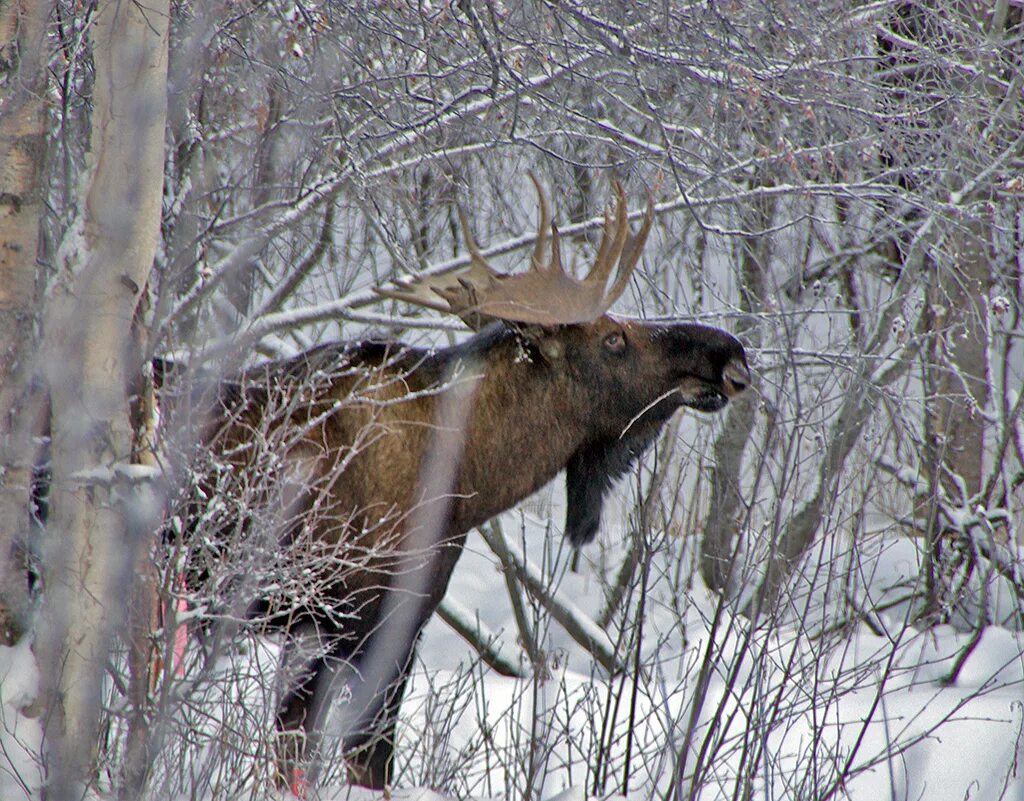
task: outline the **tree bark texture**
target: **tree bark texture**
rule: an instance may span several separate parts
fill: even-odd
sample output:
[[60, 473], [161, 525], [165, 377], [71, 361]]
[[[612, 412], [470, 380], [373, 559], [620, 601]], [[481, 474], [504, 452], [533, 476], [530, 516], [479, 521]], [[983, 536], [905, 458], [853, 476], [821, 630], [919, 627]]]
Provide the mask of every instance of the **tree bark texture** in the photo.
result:
[[62, 273], [53, 288], [44, 319], [46, 372], [52, 402], [52, 481], [49, 519], [44, 548], [45, 596], [38, 654], [48, 707], [44, 731], [47, 747], [47, 798], [62, 799], [77, 796], [88, 785], [100, 711], [101, 682], [113, 634], [124, 624], [126, 588], [133, 583], [138, 554], [148, 547], [138, 520], [152, 514], [128, 469], [132, 441], [126, 385], [139, 366], [131, 356], [132, 322], [151, 268], [158, 237], [161, 208], [166, 105], [169, 2], [140, 4], [109, 1], [98, 6], [91, 32], [95, 73], [88, 176], [82, 187], [78, 217], [61, 247]]
[[35, 337], [36, 254], [42, 199], [40, 188], [45, 136], [46, 26], [51, 4], [45, 0], [0, 3], [0, 90], [4, 96], [0, 109], [0, 644], [11, 645], [20, 638], [28, 623], [29, 600], [24, 566], [18, 553], [28, 536], [32, 467], [32, 424], [38, 410], [30, 391]]

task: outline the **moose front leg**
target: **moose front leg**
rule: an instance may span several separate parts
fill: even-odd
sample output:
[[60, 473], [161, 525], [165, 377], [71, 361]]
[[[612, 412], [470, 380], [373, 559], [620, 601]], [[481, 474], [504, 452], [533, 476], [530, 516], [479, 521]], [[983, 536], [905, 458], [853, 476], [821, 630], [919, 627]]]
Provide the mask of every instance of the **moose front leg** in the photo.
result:
[[305, 797], [306, 770], [311, 757], [318, 750], [320, 726], [330, 698], [325, 686], [336, 671], [333, 666], [342, 656], [340, 633], [331, 631], [332, 642], [328, 643], [321, 627], [311, 621], [295, 625], [288, 633], [280, 671], [283, 692], [276, 716], [276, 784], [290, 788], [293, 794], [299, 797]]
[[340, 735], [350, 783], [381, 790], [391, 781], [397, 719], [418, 639], [418, 630], [410, 646], [392, 650], [394, 643], [386, 643], [387, 659], [375, 659], [379, 636], [371, 637], [365, 648], [355, 654], [351, 654], [352, 637], [334, 631], [329, 640], [320, 629], [308, 624], [290, 634], [282, 667], [286, 687], [277, 714], [277, 784], [290, 788], [295, 796], [304, 797], [308, 782], [314, 781], [323, 758], [322, 735], [331, 705], [344, 687], [348, 689], [347, 699], [337, 711], [337, 728], [331, 727]]
[[397, 720], [409, 673], [411, 658], [401, 676], [384, 691], [376, 718], [365, 730], [346, 738], [346, 761], [349, 779], [352, 784], [374, 789], [383, 789], [391, 783], [393, 768]]
[[[455, 547], [433, 549], [428, 558], [387, 563], [388, 589], [366, 594], [350, 590], [345, 596], [347, 608], [359, 609], [359, 615], [343, 616], [326, 637], [323, 624], [314, 630], [315, 638], [297, 630], [285, 665], [296, 663], [286, 674], [290, 680], [278, 711], [279, 765], [286, 784], [315, 783], [323, 760], [329, 752], [320, 740], [333, 702], [344, 688], [345, 698], [330, 717], [330, 737], [341, 745], [351, 783], [381, 790], [392, 780], [397, 718], [420, 636], [444, 593], [461, 549], [461, 539]], [[302, 648], [303, 635], [310, 640]]]

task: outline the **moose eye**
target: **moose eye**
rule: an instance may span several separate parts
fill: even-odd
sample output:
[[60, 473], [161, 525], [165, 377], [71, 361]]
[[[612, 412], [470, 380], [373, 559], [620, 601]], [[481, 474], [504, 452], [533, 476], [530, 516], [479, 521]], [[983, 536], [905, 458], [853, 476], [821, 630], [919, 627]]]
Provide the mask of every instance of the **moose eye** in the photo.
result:
[[622, 332], [617, 331], [607, 335], [603, 340], [603, 344], [605, 348], [614, 353], [620, 353], [626, 348], [626, 341]]

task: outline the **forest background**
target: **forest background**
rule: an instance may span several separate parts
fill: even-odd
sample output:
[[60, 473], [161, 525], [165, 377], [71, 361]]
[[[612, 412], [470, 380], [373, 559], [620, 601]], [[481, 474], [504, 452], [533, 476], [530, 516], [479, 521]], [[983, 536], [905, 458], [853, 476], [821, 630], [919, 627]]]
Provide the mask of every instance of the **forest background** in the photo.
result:
[[[1, 797], [37, 797], [48, 769], [49, 798], [84, 784], [103, 796], [225, 798], [265, 792], [275, 647], [241, 626], [218, 654], [149, 680], [148, 647], [169, 648], [175, 627], [149, 628], [154, 606], [175, 607], [182, 591], [155, 552], [195, 443], [154, 431], [146, 406], [150, 356], [169, 355], [219, 374], [332, 339], [380, 335], [437, 345], [461, 336], [452, 322], [375, 300], [371, 288], [403, 274], [441, 271], [466, 261], [456, 207], [461, 203], [494, 261], [521, 270], [533, 238], [531, 170], [549, 190], [570, 252], [590, 259], [613, 178], [638, 199], [652, 191], [658, 216], [641, 266], [619, 313], [702, 320], [732, 330], [748, 345], [757, 386], [717, 421], [682, 414], [622, 488], [619, 508], [575, 572], [561, 537], [557, 486], [475, 535], [440, 616], [428, 630], [404, 731], [396, 783], [460, 796], [548, 797], [557, 792], [700, 798], [1021, 798], [1024, 481], [1024, 21], [1020, 2], [498, 2], [96, 2], [23, 0], [0, 5], [0, 647]], [[302, 575], [279, 575], [300, 592]], [[41, 515], [40, 470], [49, 489]]]

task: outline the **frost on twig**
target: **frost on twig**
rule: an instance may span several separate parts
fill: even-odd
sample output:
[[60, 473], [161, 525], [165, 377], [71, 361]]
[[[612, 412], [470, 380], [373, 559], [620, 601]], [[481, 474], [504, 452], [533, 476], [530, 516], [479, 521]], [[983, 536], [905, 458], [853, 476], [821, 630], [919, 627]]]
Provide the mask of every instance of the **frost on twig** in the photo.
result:
[[109, 467], [98, 467], [77, 471], [70, 476], [70, 480], [77, 484], [84, 485], [102, 486], [108, 488], [119, 484], [131, 486], [138, 486], [155, 483], [164, 477], [164, 471], [158, 466], [119, 462]]
[[438, 615], [474, 648], [486, 664], [502, 675], [512, 677], [524, 678], [526, 674], [504, 646], [501, 634], [489, 630], [479, 619], [479, 615], [466, 607], [453, 598], [445, 598], [438, 608]]
[[[549, 582], [545, 580], [541, 572], [505, 538], [504, 545], [507, 560], [505, 567], [514, 571], [515, 575], [532, 596], [539, 602], [576, 642], [590, 652], [609, 674], [619, 674], [626, 670], [625, 663], [618, 659], [611, 637], [594, 620], [574, 604], [559, 597], [551, 591]], [[488, 536], [494, 536], [493, 530]]]

